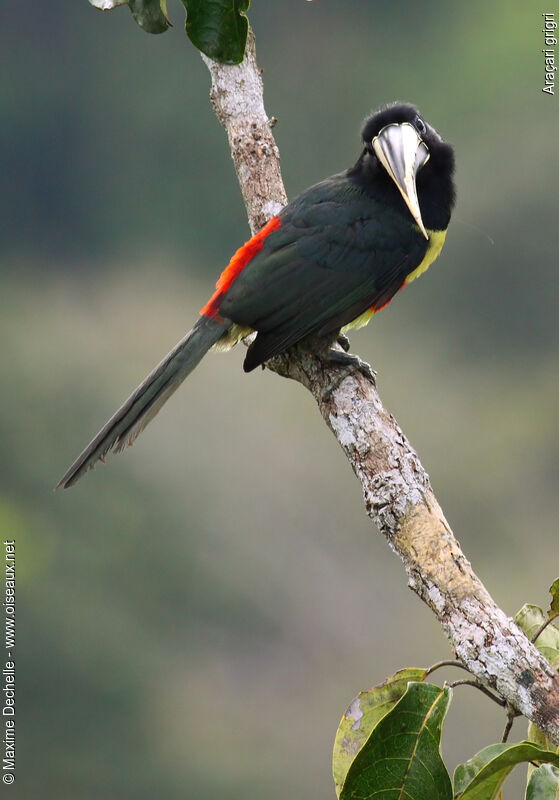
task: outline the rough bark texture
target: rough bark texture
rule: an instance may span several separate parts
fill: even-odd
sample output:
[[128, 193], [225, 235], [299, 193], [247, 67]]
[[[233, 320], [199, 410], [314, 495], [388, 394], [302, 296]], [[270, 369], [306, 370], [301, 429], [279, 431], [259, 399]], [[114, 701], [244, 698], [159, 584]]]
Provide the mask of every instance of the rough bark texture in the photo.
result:
[[[403, 562], [410, 586], [435, 613], [460, 659], [473, 675], [498, 692], [508, 703], [538, 725], [550, 739], [559, 745], [559, 676], [507, 615], [498, 608], [463, 554], [432, 491], [429, 479], [418, 457], [391, 414], [384, 409], [374, 385], [359, 373], [349, 374], [340, 381], [340, 370], [298, 348], [267, 363], [267, 367], [280, 375], [299, 381], [312, 393], [326, 423], [339, 442], [362, 486], [367, 513]], [[250, 38], [246, 60], [239, 66], [220, 65], [205, 58], [212, 77], [211, 99], [218, 118], [227, 131], [252, 230], [256, 231], [287, 202], [279, 168], [279, 156], [264, 109], [261, 78], [254, 56], [254, 39]]]
[[263, 87], [261, 73], [256, 63], [253, 33], [249, 31], [245, 60], [238, 66], [228, 66], [220, 64], [202, 54], [203, 59], [210, 71], [212, 82], [210, 97], [214, 109], [228, 136], [230, 148], [247, 213], [252, 233], [256, 232], [288, 202], [280, 172], [280, 154], [271, 131], [272, 125], [265, 112], [263, 101]]

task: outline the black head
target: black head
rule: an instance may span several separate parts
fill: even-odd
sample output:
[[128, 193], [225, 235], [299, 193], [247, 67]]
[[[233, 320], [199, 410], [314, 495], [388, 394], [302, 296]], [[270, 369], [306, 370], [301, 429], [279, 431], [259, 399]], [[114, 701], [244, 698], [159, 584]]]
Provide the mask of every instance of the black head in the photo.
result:
[[453, 178], [454, 168], [454, 153], [452, 148], [423, 117], [414, 105], [403, 103], [394, 103], [378, 110], [364, 121], [362, 132], [364, 149], [358, 162], [351, 172], [365, 188], [381, 189], [388, 201], [402, 208], [407, 207], [426, 237], [425, 229], [444, 230], [448, 225], [455, 199]]

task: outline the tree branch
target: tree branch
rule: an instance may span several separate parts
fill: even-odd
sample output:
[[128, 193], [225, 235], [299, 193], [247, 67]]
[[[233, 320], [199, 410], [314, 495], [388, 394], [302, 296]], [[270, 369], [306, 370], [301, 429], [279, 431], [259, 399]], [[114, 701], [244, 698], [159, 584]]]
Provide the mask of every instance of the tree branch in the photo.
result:
[[[267, 362], [267, 368], [303, 384], [314, 396], [324, 420], [337, 439], [362, 485], [367, 513], [404, 563], [409, 585], [434, 612], [455, 649], [456, 655], [474, 676], [499, 693], [510, 704], [538, 726], [554, 742], [559, 745], [559, 676], [509, 617], [494, 602], [462, 552], [442, 512], [420, 460], [393, 417], [384, 408], [374, 385], [359, 373], [349, 375], [332, 391], [325, 391], [339, 380], [340, 370], [298, 347]], [[250, 34], [245, 61], [239, 66], [221, 65], [202, 55], [212, 77], [211, 99], [217, 116], [227, 133], [252, 232], [256, 231], [287, 202], [279, 166], [279, 155], [264, 108], [262, 80], [255, 59], [254, 39]]]
[[287, 202], [287, 197], [283, 184], [280, 167], [280, 154], [271, 131], [272, 125], [265, 112], [263, 100], [263, 85], [260, 71], [256, 62], [253, 33], [249, 31], [245, 59], [239, 66], [223, 65], [201, 54], [210, 72], [212, 81], [210, 99], [217, 116], [227, 133], [231, 152], [247, 212], [250, 227], [253, 234], [262, 228], [270, 218], [279, 212]]

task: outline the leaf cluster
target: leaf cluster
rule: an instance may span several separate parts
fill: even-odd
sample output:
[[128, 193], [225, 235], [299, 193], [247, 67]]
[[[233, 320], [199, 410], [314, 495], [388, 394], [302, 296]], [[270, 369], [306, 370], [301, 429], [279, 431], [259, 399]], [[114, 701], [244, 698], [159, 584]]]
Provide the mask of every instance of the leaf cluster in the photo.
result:
[[[250, 0], [180, 0], [186, 9], [186, 20], [185, 27], [187, 35], [197, 49], [217, 61], [229, 64], [238, 64], [243, 60], [248, 32], [248, 20], [245, 14], [249, 7]], [[172, 26], [167, 11], [167, 0], [89, 0], [92, 5], [101, 10], [111, 10], [122, 5], [128, 6], [136, 23], [147, 33], [156, 34], [164, 33]]]
[[[492, 800], [500, 797], [504, 782], [516, 765], [526, 762], [528, 770], [525, 800], [556, 800], [559, 795], [559, 751], [535, 725], [529, 724], [527, 740], [516, 743], [503, 742], [490, 744], [456, 769], [452, 780], [441, 755], [441, 741], [444, 721], [452, 699], [453, 689], [449, 684], [442, 687], [425, 681], [435, 668], [403, 668], [378, 686], [357, 694], [343, 716], [335, 738], [333, 761], [333, 773], [338, 800], [390, 800], [405, 797], [409, 800]], [[552, 599], [547, 616], [538, 606], [526, 605], [516, 614], [515, 621], [554, 667], [559, 663], [559, 629], [552, 622], [559, 614], [559, 579], [550, 588]], [[455, 686], [465, 683], [477, 685], [471, 681], [457, 681]]]

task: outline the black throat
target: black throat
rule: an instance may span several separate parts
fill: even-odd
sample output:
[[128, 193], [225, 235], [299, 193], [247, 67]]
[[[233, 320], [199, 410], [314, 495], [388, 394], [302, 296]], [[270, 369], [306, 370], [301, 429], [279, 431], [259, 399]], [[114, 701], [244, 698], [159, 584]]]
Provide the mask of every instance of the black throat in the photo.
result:
[[[447, 230], [455, 200], [455, 192], [453, 180], [454, 164], [454, 155], [451, 146], [441, 142], [427, 164], [417, 175], [416, 185], [419, 204], [424, 225], [429, 230]], [[348, 178], [359, 186], [366, 194], [387, 205], [411, 221], [412, 217], [396, 185], [373, 153], [365, 147], [356, 164], [347, 171]]]

